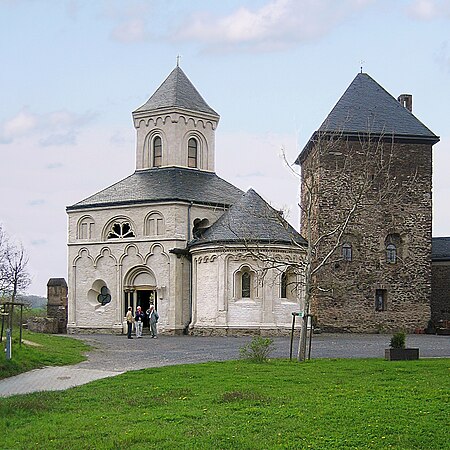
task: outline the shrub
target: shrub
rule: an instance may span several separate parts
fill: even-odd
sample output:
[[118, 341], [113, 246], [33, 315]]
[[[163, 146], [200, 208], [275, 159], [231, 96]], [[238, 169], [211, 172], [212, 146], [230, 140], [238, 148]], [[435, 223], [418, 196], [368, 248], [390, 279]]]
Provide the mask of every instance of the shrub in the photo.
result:
[[264, 338], [260, 336], [256, 336], [248, 343], [240, 348], [240, 354], [241, 358], [250, 360], [254, 362], [262, 363], [267, 361], [271, 352], [272, 352], [274, 348], [273, 339], [269, 338]]
[[390, 347], [393, 348], [405, 348], [406, 334], [403, 332], [399, 332], [394, 334], [390, 341]]

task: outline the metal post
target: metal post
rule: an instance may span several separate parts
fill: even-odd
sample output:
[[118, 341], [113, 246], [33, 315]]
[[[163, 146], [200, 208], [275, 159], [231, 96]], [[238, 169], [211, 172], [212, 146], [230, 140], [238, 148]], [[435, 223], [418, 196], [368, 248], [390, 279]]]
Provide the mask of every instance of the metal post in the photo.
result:
[[12, 345], [11, 330], [8, 328], [6, 331], [6, 360], [11, 360], [12, 354], [11, 356], [12, 349]]
[[313, 327], [312, 315], [308, 315], [308, 318], [307, 323], [310, 322], [309, 337], [309, 341], [308, 356], [308, 360], [312, 359], [311, 358], [311, 347], [312, 343]]
[[19, 342], [19, 346], [23, 345], [22, 344], [22, 331], [23, 323], [22, 325], [23, 319], [23, 306], [21, 303], [20, 308], [20, 329]]
[[291, 338], [290, 341], [290, 361], [292, 361], [293, 344], [293, 340], [295, 327], [295, 318], [301, 314], [297, 312], [292, 312], [293, 319], [292, 320]]

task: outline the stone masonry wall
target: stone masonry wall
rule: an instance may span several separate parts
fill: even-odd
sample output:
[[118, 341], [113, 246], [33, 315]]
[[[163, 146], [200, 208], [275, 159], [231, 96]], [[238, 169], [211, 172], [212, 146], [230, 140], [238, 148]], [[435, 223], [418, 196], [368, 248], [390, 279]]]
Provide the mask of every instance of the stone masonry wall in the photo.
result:
[[[339, 245], [328, 262], [316, 276], [312, 312], [317, 314], [319, 327], [326, 330], [356, 332], [383, 332], [400, 330], [413, 331], [417, 328], [425, 328], [430, 317], [431, 277], [431, 145], [372, 142], [370, 147], [358, 142], [345, 143], [342, 139], [337, 145], [314, 149], [302, 165], [303, 184], [309, 177], [315, 180], [313, 212], [312, 217], [312, 238], [316, 241], [344, 222], [351, 207], [358, 204], [345, 230], [340, 237], [339, 232], [322, 240], [317, 249], [317, 265], [338, 240]], [[394, 264], [386, 261], [386, 241], [392, 236], [396, 239], [398, 261]], [[377, 289], [385, 290], [386, 308], [382, 311], [375, 311], [375, 293]], [[344, 242], [352, 245], [352, 261], [344, 261], [342, 257], [342, 246]], [[306, 225], [306, 217], [302, 216], [302, 234]], [[306, 190], [303, 185], [302, 201], [306, 200]]]
[[436, 325], [440, 320], [445, 321], [450, 320], [450, 261], [448, 262], [433, 262], [432, 269], [432, 291], [431, 314], [431, 318]]

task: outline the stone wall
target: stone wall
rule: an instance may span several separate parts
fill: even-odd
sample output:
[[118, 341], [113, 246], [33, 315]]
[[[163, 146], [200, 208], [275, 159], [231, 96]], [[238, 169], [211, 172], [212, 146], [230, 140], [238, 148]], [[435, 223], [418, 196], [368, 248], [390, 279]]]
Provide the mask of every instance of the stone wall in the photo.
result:
[[59, 333], [59, 320], [55, 318], [43, 317], [34, 317], [27, 320], [27, 330], [34, 332], [51, 334], [55, 334]]
[[67, 307], [68, 303], [68, 289], [67, 284], [64, 278], [51, 278], [47, 284], [47, 317], [56, 319], [58, 324], [57, 331], [59, 333], [66, 333], [67, 329], [68, 311]]
[[450, 261], [447, 262], [433, 262], [432, 267], [432, 291], [431, 314], [431, 318], [436, 325], [441, 321], [450, 321]]
[[[305, 183], [312, 183], [312, 213], [310, 220], [312, 231], [310, 238], [314, 241], [322, 237], [317, 249], [315, 266], [336, 246], [326, 265], [316, 274], [313, 293], [312, 312], [317, 315], [319, 328], [330, 331], [365, 332], [389, 332], [401, 329], [411, 332], [418, 328], [425, 328], [430, 317], [431, 281], [431, 146], [423, 144], [410, 144], [375, 141], [369, 143], [347, 142], [342, 138], [330, 144], [323, 143], [312, 150], [302, 165], [302, 201], [305, 206], [309, 199]], [[395, 263], [389, 263], [386, 258], [386, 246], [389, 239], [396, 239], [397, 259]], [[376, 290], [384, 290], [386, 303], [383, 311], [377, 311], [375, 305]], [[342, 248], [343, 243], [350, 243], [352, 250], [352, 261], [343, 261]], [[305, 233], [308, 218], [302, 214], [302, 233], [307, 240]], [[346, 230], [339, 229], [332, 235], [325, 237], [348, 219]]]

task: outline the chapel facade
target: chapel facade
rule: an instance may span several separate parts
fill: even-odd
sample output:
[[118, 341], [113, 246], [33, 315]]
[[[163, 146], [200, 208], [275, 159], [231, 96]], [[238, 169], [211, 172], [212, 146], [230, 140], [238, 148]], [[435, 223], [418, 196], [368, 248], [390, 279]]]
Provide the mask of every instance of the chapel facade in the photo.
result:
[[315, 243], [313, 267], [324, 265], [314, 274], [311, 312], [317, 316], [318, 325], [322, 330], [352, 332], [389, 332], [401, 329], [411, 332], [425, 328], [431, 316], [432, 250], [432, 147], [440, 139], [412, 114], [412, 95], [401, 95], [397, 100], [367, 74], [359, 73], [339, 100], [318, 130], [314, 133], [296, 161], [302, 167], [301, 200], [302, 204], [301, 233], [308, 240]]
[[[153, 303], [159, 314], [159, 331], [168, 334], [194, 333], [199, 334], [271, 333], [286, 332], [290, 327], [293, 311], [301, 310], [301, 290], [290, 288], [299, 285], [301, 274], [289, 270], [290, 262], [300, 264], [304, 254], [304, 239], [252, 189], [245, 193], [215, 174], [215, 133], [220, 117], [205, 101], [178, 65], [145, 104], [133, 112], [133, 120], [136, 131], [136, 171], [126, 178], [67, 208], [68, 220], [68, 332], [123, 332], [126, 311], [141, 306], [144, 311]], [[283, 255], [286, 265], [268, 268], [259, 255], [264, 254]]]

